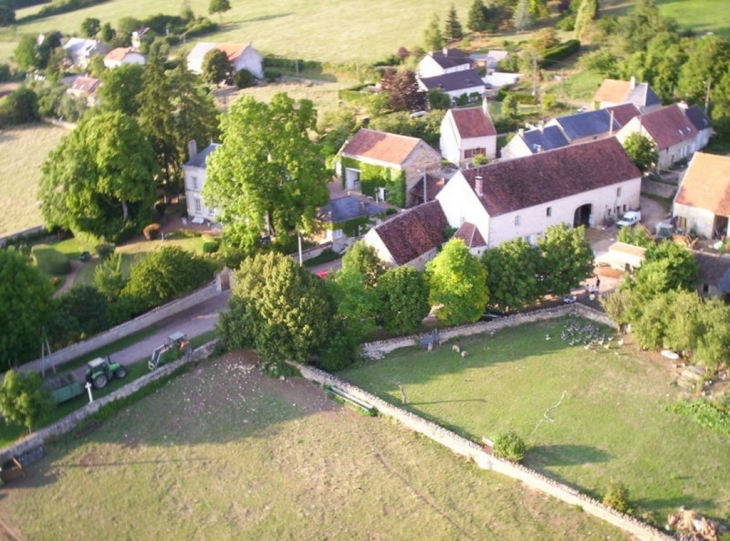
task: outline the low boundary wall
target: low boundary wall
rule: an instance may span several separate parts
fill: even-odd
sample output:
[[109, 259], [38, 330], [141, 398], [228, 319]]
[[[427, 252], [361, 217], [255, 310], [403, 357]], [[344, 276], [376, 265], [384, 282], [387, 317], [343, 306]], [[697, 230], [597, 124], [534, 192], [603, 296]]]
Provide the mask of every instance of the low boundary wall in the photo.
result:
[[95, 413], [105, 405], [128, 396], [154, 381], [168, 375], [186, 364], [207, 358], [214, 349], [219, 341], [215, 340], [206, 344], [195, 350], [185, 358], [165, 365], [125, 385], [119, 389], [101, 398], [97, 399], [56, 422], [25, 437], [8, 446], [0, 449], [0, 464], [15, 456], [25, 453], [42, 446], [47, 440], [64, 435], [72, 431], [83, 421]]
[[676, 194], [678, 189], [677, 185], [654, 181], [644, 177], [641, 182], [641, 193], [652, 195], [668, 199], [673, 199]]
[[[83, 341], [53, 352], [52, 355], [53, 363], [58, 367], [83, 355], [115, 342], [150, 326], [160, 321], [208, 300], [214, 297], [220, 293], [220, 287], [217, 279], [206, 286], [185, 297], [166, 304], [136, 318], [112, 328], [87, 340]], [[22, 370], [31, 369], [41, 370], [42, 359], [37, 359], [18, 367]]]

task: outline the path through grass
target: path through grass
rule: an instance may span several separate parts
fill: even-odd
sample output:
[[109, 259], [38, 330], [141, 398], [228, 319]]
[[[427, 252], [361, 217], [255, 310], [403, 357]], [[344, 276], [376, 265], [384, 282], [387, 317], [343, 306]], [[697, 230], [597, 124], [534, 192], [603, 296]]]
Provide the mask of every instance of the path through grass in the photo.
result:
[[326, 539], [436, 540], [471, 539], [628, 539], [618, 530], [498, 474], [484, 471], [437, 445], [382, 418], [367, 418], [326, 399], [319, 387], [300, 379], [274, 380], [261, 376], [246, 353], [234, 353], [221, 360], [203, 364], [105, 421], [102, 427], [79, 440], [70, 438], [47, 448], [48, 457], [30, 469], [25, 479], [0, 490], [0, 524], [23, 537], [41, 541], [48, 539]]
[[469, 354], [463, 359], [446, 346], [429, 353], [411, 349], [398, 351], [384, 359], [341, 373], [343, 377], [395, 403], [400, 403], [399, 382], [407, 392], [408, 408], [478, 441], [484, 436], [491, 438], [504, 430], [515, 430], [531, 447], [525, 463], [600, 498], [613, 478], [627, 484], [633, 504], [652, 513], [658, 523], [682, 504], [724, 520], [730, 504], [730, 475], [727, 470], [730, 441], [677, 415], [664, 411], [664, 406], [678, 399], [681, 392], [670, 384], [668, 361], [638, 353], [635, 347], [587, 350], [582, 345], [570, 346], [559, 338], [566, 322], [562, 320], [503, 330], [496, 334], [464, 339], [460, 344]]

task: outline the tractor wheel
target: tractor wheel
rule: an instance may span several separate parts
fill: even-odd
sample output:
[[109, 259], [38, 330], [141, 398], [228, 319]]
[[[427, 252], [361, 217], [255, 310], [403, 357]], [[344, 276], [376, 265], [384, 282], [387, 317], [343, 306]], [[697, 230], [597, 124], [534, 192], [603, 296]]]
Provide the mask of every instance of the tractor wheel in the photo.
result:
[[125, 367], [121, 366], [115, 371], [115, 377], [118, 379], [122, 379], [126, 377], [127, 373]]
[[107, 376], [104, 374], [100, 374], [93, 379], [93, 384], [96, 389], [100, 389], [104, 388], [107, 384], [108, 380], [107, 381]]

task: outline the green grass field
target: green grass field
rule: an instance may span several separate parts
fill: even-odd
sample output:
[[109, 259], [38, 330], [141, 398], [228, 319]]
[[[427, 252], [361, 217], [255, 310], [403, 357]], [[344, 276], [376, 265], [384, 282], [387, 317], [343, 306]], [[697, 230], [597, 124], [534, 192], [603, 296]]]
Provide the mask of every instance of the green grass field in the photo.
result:
[[4, 210], [0, 215], [0, 236], [6, 234], [43, 224], [36, 197], [38, 185], [41, 177], [41, 167], [49, 152], [54, 149], [67, 130], [44, 123], [40, 123], [7, 129], [0, 131], [0, 146], [3, 150], [0, 154], [0, 204]]
[[45, 448], [48, 456], [29, 469], [25, 478], [0, 490], [0, 535], [33, 540], [216, 539], [348, 539], [404, 540], [503, 539], [507, 540], [628, 539], [626, 535], [600, 521], [499, 474], [481, 470], [438, 445], [383, 418], [364, 417], [325, 398], [319, 387], [298, 378], [281, 381], [261, 376], [246, 353], [235, 352], [225, 358], [199, 365], [145, 398], [104, 421], [100, 428], [80, 438], [69, 437]]
[[611, 480], [623, 481], [629, 488], [631, 501], [637, 508], [649, 511], [660, 525], [668, 513], [683, 505], [725, 520], [730, 502], [730, 478], [727, 471], [730, 441], [662, 408], [678, 399], [681, 392], [670, 384], [669, 363], [658, 355], [638, 354], [634, 346], [608, 351], [601, 347], [597, 354], [581, 346], [570, 346], [559, 338], [566, 323], [562, 320], [502, 330], [493, 337], [488, 335], [462, 340], [460, 345], [470, 353], [463, 359], [447, 345], [429, 353], [412, 349], [395, 352], [382, 360], [343, 372], [341, 376], [393, 402], [400, 403], [399, 383], [405, 386], [409, 409], [478, 441], [483, 437], [493, 438], [502, 431], [515, 430], [530, 447], [525, 464], [600, 498]]

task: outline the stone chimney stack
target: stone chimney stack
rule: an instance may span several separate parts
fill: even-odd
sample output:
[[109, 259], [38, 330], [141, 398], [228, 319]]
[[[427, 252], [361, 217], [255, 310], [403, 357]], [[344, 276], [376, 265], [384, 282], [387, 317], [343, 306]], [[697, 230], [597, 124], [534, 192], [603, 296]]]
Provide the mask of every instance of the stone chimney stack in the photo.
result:
[[195, 140], [192, 140], [188, 141], [188, 151], [189, 155], [188, 159], [192, 159], [198, 154], [197, 147], [197, 143]]
[[475, 190], [477, 195], [481, 197], [484, 193], [484, 180], [482, 176], [476, 176], [475, 179]]
[[631, 76], [630, 81], [630, 89], [632, 90], [636, 88], [636, 78], [635, 76]]

